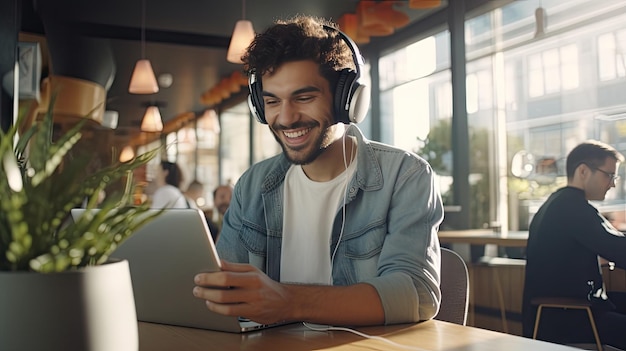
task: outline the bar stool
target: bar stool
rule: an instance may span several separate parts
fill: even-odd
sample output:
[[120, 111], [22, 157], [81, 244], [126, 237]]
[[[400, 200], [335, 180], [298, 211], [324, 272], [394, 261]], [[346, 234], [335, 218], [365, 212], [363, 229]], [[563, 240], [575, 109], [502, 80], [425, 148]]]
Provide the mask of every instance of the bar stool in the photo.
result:
[[538, 307], [534, 326], [533, 339], [537, 339], [541, 318], [542, 311], [546, 308], [553, 308], [567, 310], [582, 310], [586, 311], [593, 334], [595, 339], [596, 345], [598, 351], [603, 351], [604, 349], [599, 336], [591, 308], [591, 302], [584, 299], [580, 299], [557, 297], [539, 297], [531, 300], [531, 304]]

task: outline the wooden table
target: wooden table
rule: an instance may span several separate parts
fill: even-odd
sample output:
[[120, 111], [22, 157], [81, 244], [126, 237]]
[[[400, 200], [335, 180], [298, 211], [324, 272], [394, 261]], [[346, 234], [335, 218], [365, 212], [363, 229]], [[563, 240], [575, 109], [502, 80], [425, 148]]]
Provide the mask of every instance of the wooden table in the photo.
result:
[[343, 351], [356, 350], [383, 351], [404, 350], [427, 351], [443, 350], [466, 351], [525, 351], [529, 350], [538, 351], [552, 350], [557, 351], [578, 350], [573, 348], [492, 331], [459, 325], [441, 321], [433, 320], [424, 323], [357, 328], [361, 332], [382, 337], [410, 347], [398, 347], [379, 340], [367, 339], [349, 332], [341, 331], [320, 332], [308, 329], [299, 323], [241, 334], [227, 333], [141, 322], [139, 324], [139, 351], [183, 350], [187, 351], [214, 350], [226, 351], [233, 350], [263, 350], [281, 351], [328, 350]]
[[495, 232], [491, 230], [475, 229], [470, 230], [463, 230], [441, 231], [438, 232], [439, 239], [441, 243], [461, 243], [475, 245], [481, 245], [494, 244], [499, 246], [512, 247], [527, 247], [528, 231], [521, 231]]

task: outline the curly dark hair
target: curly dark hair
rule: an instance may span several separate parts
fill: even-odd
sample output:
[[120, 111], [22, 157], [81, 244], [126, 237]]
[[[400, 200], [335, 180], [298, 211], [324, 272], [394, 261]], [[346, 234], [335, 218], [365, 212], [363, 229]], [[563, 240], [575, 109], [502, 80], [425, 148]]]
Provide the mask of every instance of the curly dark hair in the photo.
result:
[[266, 73], [271, 72], [286, 62], [305, 60], [311, 60], [320, 64], [320, 74], [330, 82], [330, 86], [334, 87], [341, 70], [345, 68], [356, 69], [351, 50], [341, 37], [337, 31], [324, 29], [324, 25], [336, 29], [337, 25], [324, 19], [308, 16], [299, 15], [289, 20], [278, 20], [264, 32], [257, 35], [242, 57], [247, 72], [253, 72], [259, 77]]

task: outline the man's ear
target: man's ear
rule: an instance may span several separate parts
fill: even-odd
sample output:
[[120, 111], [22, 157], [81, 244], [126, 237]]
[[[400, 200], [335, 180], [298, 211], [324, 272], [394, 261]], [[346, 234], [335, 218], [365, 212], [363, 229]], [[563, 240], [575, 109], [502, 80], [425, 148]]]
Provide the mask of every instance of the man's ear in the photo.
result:
[[580, 164], [579, 164], [575, 171], [575, 173], [578, 173], [582, 179], [585, 179], [587, 176], [590, 170], [588, 166], [586, 164], [582, 163]]

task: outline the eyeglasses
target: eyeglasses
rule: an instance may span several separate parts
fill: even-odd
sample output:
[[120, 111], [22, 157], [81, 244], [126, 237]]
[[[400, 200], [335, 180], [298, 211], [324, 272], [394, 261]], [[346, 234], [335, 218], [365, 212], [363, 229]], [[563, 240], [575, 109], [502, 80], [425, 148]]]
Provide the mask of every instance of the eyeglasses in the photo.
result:
[[594, 170], [600, 171], [602, 173], [608, 176], [611, 180], [611, 182], [615, 182], [620, 179], [620, 175], [617, 175], [613, 173], [610, 173], [599, 168], [588, 166]]

